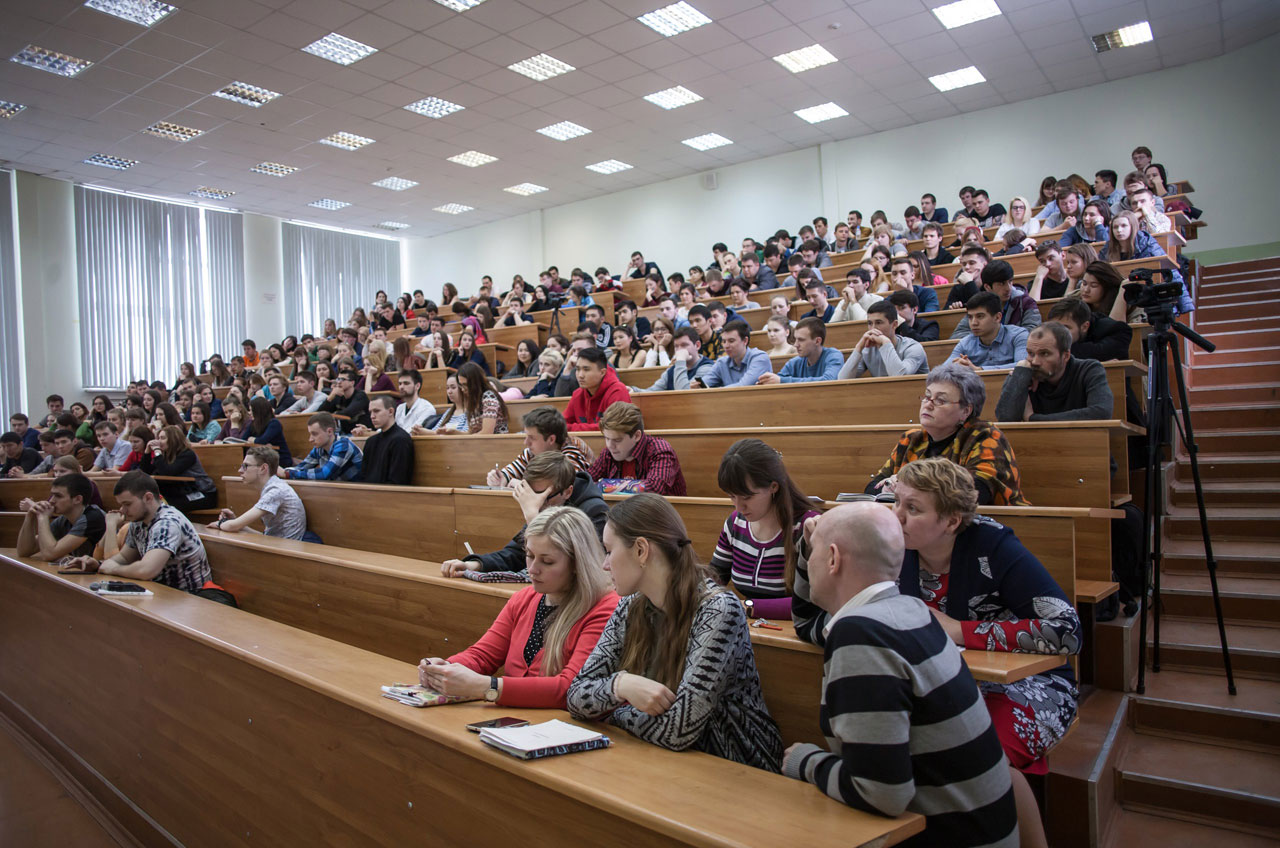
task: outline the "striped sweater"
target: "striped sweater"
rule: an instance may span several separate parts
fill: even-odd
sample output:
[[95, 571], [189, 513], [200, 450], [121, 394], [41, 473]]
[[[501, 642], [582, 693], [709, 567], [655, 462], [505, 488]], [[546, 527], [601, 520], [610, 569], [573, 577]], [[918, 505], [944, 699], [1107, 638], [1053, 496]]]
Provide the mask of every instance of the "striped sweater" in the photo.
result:
[[[781, 531], [770, 540], [757, 540], [752, 533], [748, 522], [735, 510], [725, 522], [710, 562], [711, 569], [721, 583], [727, 585], [732, 581], [733, 587], [745, 598], [756, 600], [765, 599], [780, 599], [786, 602], [776, 610], [771, 607], [765, 617], [790, 617], [790, 601], [785, 579], [785, 538]], [[792, 529], [796, 556], [800, 553], [804, 520], [819, 513], [808, 511], [796, 522]]]
[[[591, 448], [582, 439], [570, 433], [565, 444], [560, 450], [571, 462], [577, 471], [587, 472], [594, 458]], [[528, 464], [534, 455], [530, 449], [526, 447], [509, 464], [502, 468], [500, 472], [504, 477], [506, 483], [522, 479]]]
[[1018, 846], [1017, 818], [1008, 764], [984, 702], [959, 653], [922, 601], [902, 595], [890, 584], [864, 602], [856, 597], [834, 616], [827, 632], [819, 723], [831, 750], [805, 743], [792, 747], [783, 764], [784, 774], [813, 783], [830, 796], [860, 810], [891, 816], [910, 810], [926, 816], [926, 831], [901, 844], [911, 846]]

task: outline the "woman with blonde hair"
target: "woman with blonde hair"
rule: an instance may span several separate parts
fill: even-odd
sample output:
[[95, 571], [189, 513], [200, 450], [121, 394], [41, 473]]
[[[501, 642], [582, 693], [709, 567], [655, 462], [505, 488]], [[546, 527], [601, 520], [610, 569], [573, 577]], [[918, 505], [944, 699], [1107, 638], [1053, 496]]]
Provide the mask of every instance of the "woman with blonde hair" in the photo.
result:
[[[882, 294], [890, 291], [892, 287], [891, 280], [884, 265], [877, 261], [873, 251], [873, 258], [864, 260], [860, 263], [860, 267], [868, 271], [872, 278], [869, 290], [876, 294]], [[885, 249], [879, 248], [886, 253]]]
[[[554, 506], [541, 511], [524, 529], [526, 572], [531, 584], [511, 597], [487, 632], [472, 646], [446, 659], [435, 657], [423, 659], [418, 667], [421, 684], [444, 694], [486, 700], [508, 707], [565, 709], [567, 692], [580, 668], [592, 652], [619, 600], [603, 567], [604, 553], [591, 520], [575, 506]], [[503, 668], [504, 677], [493, 676]]]
[[675, 328], [673, 324], [667, 317], [657, 316], [652, 320], [650, 337], [652, 344], [645, 352], [644, 367], [665, 367], [669, 365], [675, 353], [674, 341], [675, 335]]
[[1011, 199], [1005, 220], [996, 231], [995, 240], [1001, 240], [1006, 232], [1012, 229], [1020, 229], [1028, 238], [1040, 231], [1040, 221], [1035, 218], [1031, 211], [1031, 207], [1025, 197], [1016, 196]]
[[525, 398], [541, 398], [553, 396], [556, 383], [564, 363], [564, 356], [558, 351], [549, 345], [542, 351], [538, 359], [539, 379], [527, 394]]
[[754, 658], [746, 615], [737, 597], [719, 587], [698, 562], [681, 517], [663, 496], [642, 492], [612, 506], [604, 531], [605, 565], [621, 598], [593, 651], [567, 691], [567, 707], [575, 718], [607, 721], [647, 741], [672, 750], [696, 750], [778, 773], [782, 750], [781, 734], [766, 707]]
[[389, 354], [389, 346], [385, 341], [373, 340], [364, 348], [364, 392], [395, 391], [395, 384], [385, 372], [386, 365]]

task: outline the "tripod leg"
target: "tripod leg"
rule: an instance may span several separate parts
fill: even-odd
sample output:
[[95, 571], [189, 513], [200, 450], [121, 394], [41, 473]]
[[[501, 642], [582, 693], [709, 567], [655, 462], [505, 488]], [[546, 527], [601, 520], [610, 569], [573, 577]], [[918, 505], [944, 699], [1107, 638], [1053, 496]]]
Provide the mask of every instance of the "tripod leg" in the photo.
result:
[[1151, 563], [1153, 535], [1159, 532], [1159, 503], [1157, 470], [1159, 466], [1159, 425], [1161, 414], [1160, 376], [1166, 366], [1163, 342], [1159, 333], [1152, 333], [1148, 340], [1147, 442], [1144, 505], [1144, 529], [1142, 542], [1140, 611], [1139, 634], [1139, 655], [1137, 693], [1144, 694], [1147, 656], [1147, 620], [1152, 596], [1148, 591], [1152, 578]]
[[1234, 695], [1238, 692], [1235, 686], [1216, 573], [1217, 565], [1213, 552], [1197, 456], [1198, 448], [1195, 441], [1185, 379], [1181, 369], [1180, 354], [1176, 338], [1170, 352], [1177, 382], [1178, 399], [1181, 404], [1184, 429], [1183, 436], [1191, 466], [1204, 549], [1223, 658], [1229, 694]]

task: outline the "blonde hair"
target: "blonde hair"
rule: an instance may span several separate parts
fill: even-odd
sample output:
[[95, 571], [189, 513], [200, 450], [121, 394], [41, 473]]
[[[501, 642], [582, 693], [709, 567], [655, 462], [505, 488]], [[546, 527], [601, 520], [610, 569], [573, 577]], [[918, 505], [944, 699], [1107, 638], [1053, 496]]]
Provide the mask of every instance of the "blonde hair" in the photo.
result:
[[939, 515], [945, 517], [960, 516], [960, 530], [964, 529], [971, 523], [976, 513], [978, 502], [978, 495], [971, 471], [945, 458], [935, 457], [914, 461], [902, 466], [897, 475], [899, 482], [915, 490], [932, 495]]
[[367, 343], [363, 358], [366, 364], [370, 365], [377, 371], [379, 375], [385, 372], [385, 368], [388, 357], [388, 347], [387, 343], [381, 340], [374, 340]]
[[558, 370], [562, 367], [564, 360], [563, 356], [558, 351], [551, 349], [544, 349], [538, 357], [539, 363], [547, 363], [551, 364]]
[[[1025, 226], [1029, 219], [1034, 217], [1031, 212], [1031, 205], [1024, 196], [1014, 196], [1010, 201], [1006, 218], [1006, 223], [1009, 223], [1018, 228], [1025, 230]], [[1020, 201], [1023, 203], [1024, 209], [1022, 220], [1014, 220], [1012, 212], [1013, 205]]]
[[541, 675], [548, 677], [555, 676], [563, 669], [566, 658], [564, 648], [570, 631], [600, 600], [609, 590], [610, 581], [603, 568], [604, 552], [595, 528], [585, 513], [575, 507], [556, 506], [541, 511], [526, 527], [524, 535], [526, 540], [533, 537], [545, 538], [569, 559], [573, 579], [547, 629], [542, 650]]
[[602, 431], [606, 429], [630, 435], [639, 430], [643, 430], [643, 418], [638, 406], [632, 403], [619, 401], [610, 405], [599, 418], [599, 426]]

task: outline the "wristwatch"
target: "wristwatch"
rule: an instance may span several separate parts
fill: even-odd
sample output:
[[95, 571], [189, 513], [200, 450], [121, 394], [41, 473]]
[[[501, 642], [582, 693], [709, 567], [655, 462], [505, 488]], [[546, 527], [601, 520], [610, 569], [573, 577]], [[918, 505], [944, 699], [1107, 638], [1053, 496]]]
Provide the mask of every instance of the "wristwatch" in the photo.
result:
[[488, 702], [496, 702], [499, 696], [499, 685], [498, 678], [491, 676], [489, 689], [484, 693], [484, 700]]
[[743, 602], [745, 607], [749, 618], [755, 618], [754, 601], [751, 599], [747, 599]]

